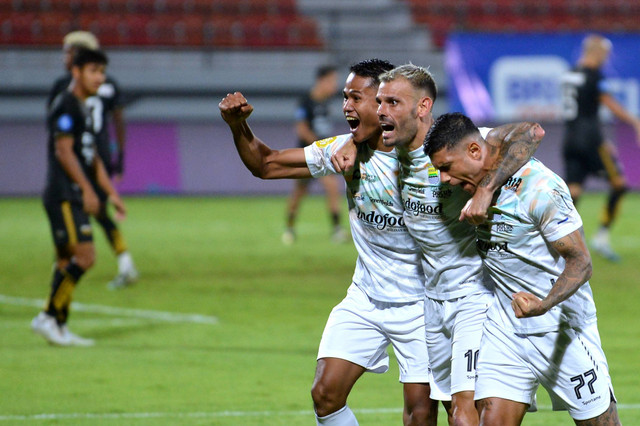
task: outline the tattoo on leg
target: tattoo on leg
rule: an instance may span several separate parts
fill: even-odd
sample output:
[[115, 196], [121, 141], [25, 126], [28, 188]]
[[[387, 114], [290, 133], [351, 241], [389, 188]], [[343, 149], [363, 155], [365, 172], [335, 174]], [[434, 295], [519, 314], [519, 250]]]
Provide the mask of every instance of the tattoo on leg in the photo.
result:
[[602, 414], [594, 418], [580, 421], [575, 421], [576, 425], [581, 426], [622, 426], [617, 412], [616, 402], [611, 402], [607, 410]]

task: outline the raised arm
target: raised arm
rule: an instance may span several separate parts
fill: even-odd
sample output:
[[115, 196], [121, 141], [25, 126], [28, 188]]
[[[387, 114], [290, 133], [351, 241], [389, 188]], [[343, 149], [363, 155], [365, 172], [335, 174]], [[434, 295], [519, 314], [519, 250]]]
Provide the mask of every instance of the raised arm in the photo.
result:
[[591, 277], [592, 267], [590, 255], [585, 243], [583, 229], [581, 228], [551, 243], [554, 249], [558, 251], [565, 260], [565, 268], [552, 287], [548, 295], [542, 300], [530, 293], [522, 292], [515, 293], [511, 304], [517, 318], [530, 317], [542, 315], [571, 296]]
[[475, 225], [483, 223], [487, 218], [487, 212], [490, 206], [495, 191], [503, 185], [507, 179], [526, 163], [537, 149], [545, 133], [543, 129], [538, 123], [522, 122], [497, 127], [491, 130], [487, 136], [486, 141], [489, 147], [491, 156], [497, 156], [492, 168], [480, 182], [473, 197], [461, 212], [460, 220], [466, 220]]
[[278, 151], [272, 149], [254, 135], [247, 121], [253, 111], [253, 107], [239, 91], [226, 96], [219, 104], [220, 114], [231, 130], [235, 146], [244, 164], [253, 175], [262, 179], [299, 178], [310, 178], [311, 174], [307, 166], [303, 148], [295, 148]]

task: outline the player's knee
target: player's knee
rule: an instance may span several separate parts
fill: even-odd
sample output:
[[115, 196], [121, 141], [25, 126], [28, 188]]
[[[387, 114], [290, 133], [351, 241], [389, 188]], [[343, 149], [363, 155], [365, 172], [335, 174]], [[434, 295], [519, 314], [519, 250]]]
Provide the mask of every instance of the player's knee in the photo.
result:
[[519, 424], [521, 423], [516, 423], [508, 416], [498, 410], [488, 409], [482, 411], [479, 424], [481, 426], [503, 426], [515, 424]]
[[95, 261], [95, 256], [84, 255], [84, 256], [79, 257], [75, 258], [75, 263], [81, 268], [86, 271], [92, 267], [94, 265]]
[[75, 254], [73, 258], [75, 263], [81, 268], [85, 271], [89, 269], [94, 265], [95, 261], [95, 250], [91, 249], [87, 249], [85, 250], [79, 251]]
[[477, 425], [479, 421], [479, 417], [475, 409], [472, 411], [468, 411], [458, 410], [454, 411], [453, 418], [453, 426], [462, 426]]
[[427, 426], [436, 425], [437, 421], [437, 405], [433, 408], [428, 400], [426, 403], [410, 407], [405, 407], [404, 422], [404, 426]]
[[473, 397], [469, 398], [460, 398], [456, 400], [456, 404], [453, 408], [453, 425], [458, 426], [477, 425], [479, 420], [479, 415], [474, 402]]
[[458, 409], [454, 410], [453, 417], [453, 426], [459, 426], [478, 425], [479, 417], [475, 408], [473, 410], [467, 409]]
[[341, 396], [337, 390], [328, 385], [321, 380], [317, 380], [312, 386], [311, 393], [314, 404], [314, 409], [319, 417], [324, 417], [332, 413], [337, 411], [346, 405], [346, 397]]

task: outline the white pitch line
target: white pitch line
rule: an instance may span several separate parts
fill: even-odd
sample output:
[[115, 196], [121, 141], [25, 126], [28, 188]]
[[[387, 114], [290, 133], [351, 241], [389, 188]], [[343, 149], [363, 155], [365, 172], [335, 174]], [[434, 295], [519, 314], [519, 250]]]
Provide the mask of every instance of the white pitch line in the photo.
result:
[[[179, 313], [162, 311], [122, 308], [102, 305], [88, 304], [73, 302], [71, 306], [72, 310], [79, 312], [84, 312], [101, 314], [114, 316], [140, 318], [176, 323], [193, 323], [215, 325], [219, 323], [217, 317], [197, 314]], [[23, 306], [29, 306], [41, 308], [44, 305], [45, 301], [41, 299], [37, 299], [7, 296], [0, 294], [0, 304]]]
[[[106, 318], [105, 317], [95, 318], [97, 317], [89, 318], [80, 317], [82, 318], [74, 318], [74, 324], [82, 324], [83, 326], [98, 327], [127, 327], [144, 325], [150, 322], [148, 319], [140, 318], [120, 318], [116, 317]], [[0, 329], [24, 329], [24, 322], [15, 320], [0, 323]]]
[[[296, 411], [231, 411], [209, 412], [155, 412], [123, 413], [47, 413], [28, 415], [0, 415], [0, 421], [22, 421], [47, 420], [92, 419], [113, 419], [117, 420], [128, 419], [173, 418], [220, 418], [243, 417], [272, 417], [295, 416], [306, 416], [313, 417], [313, 412], [310, 410], [300, 410]], [[353, 409], [354, 413], [369, 414], [381, 414], [398, 413], [402, 412], [402, 408], [373, 408], [369, 409]], [[640, 404], [617, 404], [618, 411], [635, 410], [640, 409]], [[551, 411], [552, 406], [539, 406], [538, 411]]]

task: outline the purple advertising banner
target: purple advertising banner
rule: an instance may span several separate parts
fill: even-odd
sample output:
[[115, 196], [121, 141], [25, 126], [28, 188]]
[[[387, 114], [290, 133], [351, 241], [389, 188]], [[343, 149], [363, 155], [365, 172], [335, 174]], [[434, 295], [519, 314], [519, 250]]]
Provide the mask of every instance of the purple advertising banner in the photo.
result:
[[117, 184], [118, 190], [124, 193], [176, 193], [181, 191], [180, 166], [178, 132], [176, 124], [142, 124], [128, 126], [124, 175], [123, 180]]
[[619, 158], [622, 163], [624, 169], [624, 173], [631, 187], [636, 188], [640, 188], [640, 147], [636, 142], [636, 137], [632, 128], [625, 125], [617, 125], [615, 133], [615, 140], [618, 151]]
[[[204, 195], [213, 194], [236, 195], [258, 195], [289, 194], [294, 186], [292, 180], [262, 180], [253, 176], [242, 163], [235, 149], [230, 131], [226, 125], [219, 122], [127, 122], [127, 142], [123, 180], [117, 183], [118, 190], [127, 195], [181, 194]], [[4, 122], [0, 126], [0, 196], [39, 196], [45, 184], [47, 165], [47, 130], [41, 122], [15, 123]], [[275, 149], [283, 149], [297, 146], [293, 124], [289, 122], [278, 122], [270, 123], [254, 122], [251, 128]], [[322, 193], [322, 186], [318, 183], [310, 187], [311, 193]], [[345, 132], [346, 125], [342, 125], [335, 133]]]

